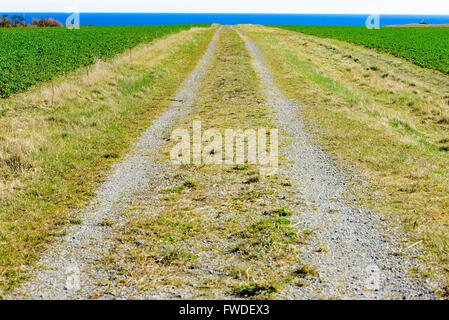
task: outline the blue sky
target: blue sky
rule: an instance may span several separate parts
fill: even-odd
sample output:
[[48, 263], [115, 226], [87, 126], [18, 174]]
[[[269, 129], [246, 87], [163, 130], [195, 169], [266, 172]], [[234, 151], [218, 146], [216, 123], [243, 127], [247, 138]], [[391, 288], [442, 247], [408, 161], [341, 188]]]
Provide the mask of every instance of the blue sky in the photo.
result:
[[222, 0], [106, 0], [0, 0], [0, 11], [7, 12], [73, 12], [75, 7], [82, 12], [197, 12], [262, 13], [360, 13], [403, 14], [449, 14], [449, 0], [443, 0], [378, 0], [374, 1], [350, 0]]

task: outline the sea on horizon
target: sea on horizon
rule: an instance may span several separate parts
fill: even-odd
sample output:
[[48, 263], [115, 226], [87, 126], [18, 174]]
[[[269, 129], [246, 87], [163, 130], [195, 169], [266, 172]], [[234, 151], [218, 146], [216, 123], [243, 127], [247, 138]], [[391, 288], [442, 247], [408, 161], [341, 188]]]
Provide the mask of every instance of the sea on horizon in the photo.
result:
[[[265, 25], [280, 24], [305, 25], [330, 25], [353, 26], [364, 26], [369, 15], [365, 14], [234, 14], [212, 13], [105, 13], [80, 13], [80, 25], [85, 26], [89, 25], [98, 26], [142, 25], [197, 24], [210, 24], [214, 23], [235, 25], [236, 24], [261, 24]], [[380, 15], [380, 26], [426, 22], [425, 23], [431, 24], [440, 24], [449, 23], [449, 15]], [[6, 14], [10, 17], [16, 15], [24, 17], [27, 22], [31, 24], [32, 18], [41, 18], [52, 17], [59, 21], [65, 25], [66, 19], [71, 15], [67, 13], [25, 12], [26, 13], [10, 12], [0, 13], [0, 16]]]

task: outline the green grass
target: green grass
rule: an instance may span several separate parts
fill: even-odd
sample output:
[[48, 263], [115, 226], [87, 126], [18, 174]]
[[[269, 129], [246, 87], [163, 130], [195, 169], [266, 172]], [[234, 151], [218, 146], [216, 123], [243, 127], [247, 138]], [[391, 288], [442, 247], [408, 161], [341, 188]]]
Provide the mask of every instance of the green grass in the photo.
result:
[[164, 191], [167, 193], [181, 193], [185, 188], [190, 189], [195, 189], [197, 188], [197, 184], [193, 182], [189, 181], [185, 181], [181, 186], [178, 186], [173, 188], [169, 188]]
[[234, 293], [238, 296], [247, 298], [248, 297], [253, 297], [259, 295], [268, 295], [276, 292], [277, 290], [276, 286], [265, 284], [267, 285], [260, 285], [254, 282], [255, 281], [251, 281], [247, 284], [240, 285], [235, 288]]
[[180, 193], [182, 192], [184, 188], [182, 186], [178, 186], [180, 187], [169, 188], [164, 191], [167, 193]]
[[[449, 28], [443, 27], [419, 28], [420, 27], [387, 28], [383, 27], [378, 30], [374, 29], [370, 30], [364, 27], [344, 26], [313, 26], [291, 25], [276, 26], [276, 27], [299, 32], [325, 38], [332, 38], [353, 43], [364, 46], [368, 48], [374, 48], [406, 59], [420, 66], [435, 69], [447, 74], [449, 74], [449, 41]], [[372, 70], [378, 70], [378, 66], [372, 66]]]
[[272, 212], [276, 215], [283, 217], [290, 216], [294, 214], [293, 212], [285, 208], [279, 208], [275, 210]]

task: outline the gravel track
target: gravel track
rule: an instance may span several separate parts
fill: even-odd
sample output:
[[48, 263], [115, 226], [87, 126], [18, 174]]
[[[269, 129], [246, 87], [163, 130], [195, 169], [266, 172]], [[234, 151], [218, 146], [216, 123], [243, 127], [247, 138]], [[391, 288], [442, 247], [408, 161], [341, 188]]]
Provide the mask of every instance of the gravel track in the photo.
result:
[[111, 173], [96, 194], [88, 208], [78, 213], [78, 218], [82, 223], [78, 225], [73, 225], [64, 230], [67, 235], [54, 242], [37, 264], [38, 267], [31, 269], [32, 280], [27, 283], [10, 298], [44, 299], [86, 299], [94, 295], [99, 286], [107, 286], [111, 279], [110, 271], [102, 269], [103, 264], [97, 262], [111, 247], [111, 242], [113, 238], [113, 229], [107, 224], [125, 219], [121, 213], [122, 206], [132, 202], [132, 195], [137, 191], [147, 186], [153, 173], [159, 170], [158, 164], [154, 159], [160, 147], [166, 143], [164, 137], [169, 131], [179, 118], [189, 113], [200, 87], [202, 79], [212, 59], [218, 38], [219, 29], [217, 30], [205, 53], [194, 70], [178, 92], [173, 102], [151, 125], [137, 140], [132, 152], [124, 157], [123, 161], [114, 165], [111, 169]]
[[[253, 60], [253, 67], [258, 74], [267, 103], [275, 108], [280, 128], [295, 139], [283, 152], [290, 162], [286, 167], [281, 168], [281, 174], [287, 177], [297, 189], [297, 201], [306, 203], [308, 209], [292, 217], [300, 228], [312, 230], [314, 234], [303, 248], [300, 262], [318, 269], [319, 277], [309, 279], [310, 284], [302, 287], [289, 286], [281, 294], [281, 298], [296, 299], [340, 298], [345, 299], [435, 299], [432, 290], [439, 284], [427, 282], [409, 273], [410, 268], [420, 268], [418, 260], [412, 257], [421, 253], [417, 247], [407, 249], [400, 245], [402, 234], [399, 227], [388, 215], [370, 211], [357, 205], [359, 197], [350, 191], [351, 177], [343, 175], [333, 159], [328, 156], [318, 144], [312, 142], [313, 135], [305, 129], [305, 121], [299, 114], [301, 106], [294, 101], [286, 99], [277, 85], [259, 47], [241, 32], [236, 30], [245, 42]], [[218, 38], [218, 29], [206, 52], [195, 69], [178, 92], [172, 104], [158, 117], [136, 142], [132, 152], [111, 168], [111, 173], [87, 208], [78, 213], [81, 225], [72, 225], [63, 230], [68, 235], [58, 239], [42, 257], [36, 267], [31, 270], [33, 278], [9, 298], [48, 299], [85, 299], [98, 296], [105, 298], [127, 298], [128, 294], [104, 295], [105, 289], [114, 279], [114, 271], [104, 269], [104, 263], [97, 263], [111, 250], [115, 234], [109, 223], [123, 223], [126, 218], [123, 214], [123, 207], [133, 204], [134, 196], [141, 190], [147, 189], [165, 174], [164, 164], [156, 160], [160, 148], [166, 144], [165, 136], [180, 118], [188, 114], [200, 89], [201, 81], [212, 59]], [[319, 247], [325, 247], [329, 252], [317, 252]], [[169, 292], [163, 297], [173, 297], [173, 293]], [[142, 298], [159, 298], [155, 296], [146, 296]]]
[[[312, 266], [318, 270], [319, 277], [311, 280], [311, 285], [300, 288], [289, 288], [282, 298], [291, 299], [307, 299], [330, 298], [355, 299], [435, 299], [433, 291], [438, 284], [423, 280], [409, 273], [410, 268], [420, 267], [419, 262], [412, 257], [420, 253], [417, 248], [407, 249], [400, 245], [400, 240], [403, 235], [398, 226], [388, 215], [370, 211], [357, 205], [356, 202], [361, 199], [348, 189], [351, 179], [343, 175], [334, 161], [323, 150], [318, 144], [311, 142], [312, 134], [305, 129], [305, 123], [300, 114], [301, 106], [294, 101], [286, 99], [278, 87], [259, 47], [240, 31], [236, 30], [245, 42], [253, 60], [253, 65], [260, 78], [262, 89], [269, 105], [273, 106], [278, 112], [279, 127], [295, 138], [293, 142], [284, 152], [291, 163], [281, 170], [281, 174], [289, 177], [298, 188], [298, 201], [303, 201], [314, 209], [306, 210], [297, 216], [297, 224], [314, 231], [314, 236], [303, 249], [302, 258], [303, 262]], [[328, 252], [317, 252], [320, 247], [328, 248]]]

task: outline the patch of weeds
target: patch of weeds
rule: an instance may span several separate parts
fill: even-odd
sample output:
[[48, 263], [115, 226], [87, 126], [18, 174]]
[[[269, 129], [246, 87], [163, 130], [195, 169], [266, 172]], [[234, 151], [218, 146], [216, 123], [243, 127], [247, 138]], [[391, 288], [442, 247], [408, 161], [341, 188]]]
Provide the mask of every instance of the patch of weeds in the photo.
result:
[[176, 239], [171, 236], [167, 236], [169, 237], [164, 237], [161, 239], [163, 242], [167, 242], [172, 243], [176, 242]]
[[442, 151], [447, 151], [445, 152], [449, 151], [449, 139], [443, 139], [437, 142], [442, 145], [439, 146], [439, 150]]
[[281, 218], [279, 218], [275, 220], [276, 227], [277, 225], [279, 228], [279, 225], [290, 225], [291, 223], [291, 221], [287, 219]]
[[232, 216], [228, 218], [229, 221], [238, 222], [242, 222], [244, 220], [243, 217], [239, 216]]
[[181, 186], [177, 186], [179, 187], [170, 188], [165, 190], [166, 193], [180, 193], [182, 192], [184, 188]]
[[253, 197], [262, 197], [263, 195], [264, 194], [260, 191], [254, 190], [256, 189], [252, 189], [248, 191], [247, 194]]
[[113, 226], [113, 222], [106, 220], [105, 220], [101, 222], [100, 221], [99, 226], [106, 227], [111, 227]]
[[81, 225], [82, 223], [82, 221], [78, 219], [73, 219], [69, 221], [71, 224], [76, 225]]
[[410, 184], [412, 185], [407, 185], [398, 187], [398, 191], [400, 192], [409, 193], [415, 193], [417, 190], [417, 184]]
[[182, 180], [185, 179], [185, 175], [181, 173], [178, 173], [173, 177], [178, 180]]
[[307, 236], [311, 236], [315, 233], [311, 230], [306, 229], [306, 230], [303, 231], [303, 234]]
[[417, 267], [413, 267], [409, 269], [410, 273], [418, 275], [423, 277], [424, 278], [428, 278], [432, 276], [433, 274], [432, 272], [425, 270], [422, 269]]
[[294, 271], [294, 275], [295, 275], [302, 278], [314, 278], [318, 276], [318, 273], [315, 268], [312, 267], [307, 265], [303, 265]]
[[196, 256], [193, 254], [184, 250], [184, 249], [178, 247], [174, 247], [170, 246], [171, 247], [163, 247], [162, 250], [162, 256], [163, 256], [160, 262], [166, 264], [170, 264], [178, 260], [182, 260], [184, 259], [191, 260], [195, 260]]
[[249, 169], [249, 165], [245, 164], [237, 164], [233, 166], [232, 169], [236, 171], [242, 171], [247, 170]]
[[64, 231], [60, 232], [52, 233], [51, 236], [58, 237], [64, 237], [68, 234], [67, 233], [66, 231]]
[[99, 286], [106, 287], [104, 293], [107, 294], [111, 293], [112, 291], [112, 284], [110, 280], [108, 279], [105, 279], [101, 280], [99, 284], [101, 285]]
[[242, 183], [247, 184], [258, 183], [260, 180], [259, 176], [253, 176], [251, 177], [247, 180]]
[[440, 291], [439, 289], [440, 293], [440, 296], [445, 299], [449, 299], [449, 286], [447, 286], [443, 287]]
[[279, 245], [290, 243], [294, 243], [296, 239], [296, 234], [291, 226], [290, 227], [291, 222], [290, 220], [283, 218], [272, 219], [268, 218], [269, 219], [262, 219], [251, 225], [248, 230], [252, 236], [252, 237], [256, 237], [255, 241], [252, 245], [261, 245], [267, 248], [271, 247], [271, 245], [275, 243]]
[[406, 255], [404, 252], [396, 251], [390, 254], [393, 256], [405, 257]]
[[128, 207], [128, 210], [131, 211], [136, 211], [146, 209], [146, 206], [134, 205], [136, 206], [132, 206]]
[[108, 152], [110, 153], [106, 153], [103, 157], [106, 159], [117, 159], [121, 156], [117, 153], [115, 152]]
[[195, 189], [197, 186], [197, 184], [193, 182], [189, 181], [185, 181], [187, 182], [184, 182], [182, 186], [189, 189]]
[[293, 284], [298, 287], [304, 287], [309, 285], [309, 283], [303, 278], [298, 278], [293, 281]]
[[234, 288], [234, 294], [240, 297], [253, 297], [259, 295], [268, 295], [277, 292], [277, 290], [275, 286], [271, 285], [260, 285], [252, 281], [251, 280], [248, 284], [240, 285]]
[[241, 246], [245, 245], [242, 243], [238, 243], [236, 244], [230, 248], [227, 252], [229, 254], [234, 254], [238, 253], [242, 251], [240, 246], [243, 245]]
[[13, 172], [21, 172], [19, 171], [30, 169], [32, 166], [23, 154], [14, 154], [7, 158], [4, 162], [8, 168], [9, 167]]
[[322, 246], [320, 247], [316, 250], [316, 252], [323, 253], [328, 253], [329, 251], [330, 250], [325, 247]]
[[412, 128], [409, 124], [402, 120], [397, 118], [390, 118], [389, 121], [390, 126], [394, 128], [402, 128], [406, 134], [420, 136], [422, 136], [419, 132]]
[[0, 117], [6, 117], [6, 115], [7, 111], [5, 110], [0, 110]]
[[273, 211], [273, 214], [283, 217], [290, 216], [294, 214], [293, 212], [285, 208], [281, 207], [282, 208], [279, 208]]
[[197, 188], [197, 184], [193, 182], [189, 181], [187, 181], [182, 184], [182, 185], [177, 187], [171, 188], [164, 190], [164, 192], [169, 193], [180, 193], [186, 188], [191, 189], [195, 189]]

